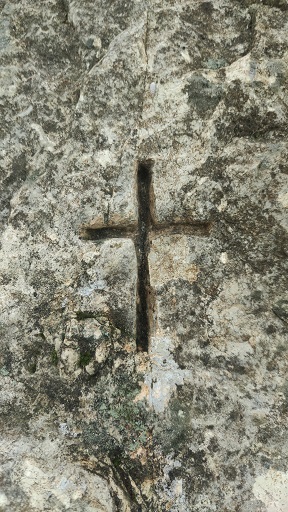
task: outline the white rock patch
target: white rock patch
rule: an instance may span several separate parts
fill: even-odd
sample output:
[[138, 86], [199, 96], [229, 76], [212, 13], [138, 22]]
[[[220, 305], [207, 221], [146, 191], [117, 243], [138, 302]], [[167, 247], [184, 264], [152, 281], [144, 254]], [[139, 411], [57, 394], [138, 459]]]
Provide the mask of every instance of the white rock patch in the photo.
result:
[[172, 355], [173, 343], [172, 339], [166, 337], [156, 336], [151, 338], [151, 350], [150, 354], [151, 360], [151, 372], [145, 376], [145, 384], [149, 392], [148, 401], [157, 413], [162, 413], [167, 406], [173, 393], [176, 389], [176, 385], [184, 385], [184, 378], [190, 375], [190, 371], [180, 369], [178, 365], [174, 360]]
[[271, 469], [265, 474], [261, 475], [257, 477], [253, 486], [253, 492], [256, 498], [260, 500], [265, 504], [267, 508], [267, 512], [288, 512], [288, 472], [286, 473]]

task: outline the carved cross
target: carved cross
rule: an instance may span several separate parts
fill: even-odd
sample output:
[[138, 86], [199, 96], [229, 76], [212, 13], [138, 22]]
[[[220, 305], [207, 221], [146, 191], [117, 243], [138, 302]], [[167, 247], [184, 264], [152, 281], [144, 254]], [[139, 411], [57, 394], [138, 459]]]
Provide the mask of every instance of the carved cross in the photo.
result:
[[168, 223], [160, 223], [156, 221], [154, 213], [154, 197], [152, 185], [152, 161], [148, 160], [139, 162], [137, 170], [138, 221], [136, 227], [130, 226], [125, 227], [116, 225], [110, 226], [105, 226], [98, 228], [84, 228], [81, 233], [81, 238], [98, 241], [111, 238], [130, 238], [134, 241], [137, 259], [138, 274], [137, 285], [136, 320], [136, 346], [138, 351], [148, 352], [153, 310], [153, 303], [149, 272], [149, 264], [148, 259], [150, 240], [158, 234], [165, 235], [179, 234], [194, 235], [208, 235], [210, 230], [210, 223], [206, 222], [194, 222], [190, 221], [173, 223], [169, 225]]

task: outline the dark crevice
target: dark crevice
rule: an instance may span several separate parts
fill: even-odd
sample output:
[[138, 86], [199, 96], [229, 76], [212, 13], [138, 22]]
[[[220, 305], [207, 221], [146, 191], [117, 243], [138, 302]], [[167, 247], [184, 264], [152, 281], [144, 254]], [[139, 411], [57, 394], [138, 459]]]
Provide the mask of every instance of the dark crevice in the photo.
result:
[[138, 351], [148, 352], [150, 329], [150, 308], [151, 306], [149, 298], [150, 292], [150, 282], [148, 256], [149, 248], [149, 232], [151, 228], [152, 221], [150, 208], [151, 204], [150, 195], [151, 197], [151, 175], [152, 161], [138, 162], [137, 176], [138, 214], [138, 234], [136, 242], [136, 249], [138, 269], [137, 295], [136, 318], [136, 345]]
[[136, 232], [136, 226], [130, 226], [120, 227], [114, 226], [116, 227], [111, 227], [89, 228], [85, 228], [80, 232], [80, 238], [85, 239], [98, 241], [96, 240], [103, 240], [113, 238], [130, 238], [134, 236]]
[[206, 222], [188, 221], [186, 222], [162, 223], [157, 223], [152, 225], [152, 229], [150, 235], [152, 239], [155, 237], [171, 235], [181, 235], [204, 236], [209, 236], [212, 228], [212, 223]]
[[[149, 237], [152, 239], [160, 236], [175, 235], [209, 236], [212, 228], [212, 223], [192, 221], [170, 223], [155, 223], [151, 220], [150, 228], [151, 226]], [[101, 241], [114, 238], [132, 238], [134, 241], [137, 237], [137, 226], [130, 225], [132, 226], [116, 227], [82, 228], [79, 238], [94, 241]]]
[[68, 24], [69, 8], [69, 4], [68, 0], [58, 0], [58, 7], [60, 12], [62, 16], [62, 23]]

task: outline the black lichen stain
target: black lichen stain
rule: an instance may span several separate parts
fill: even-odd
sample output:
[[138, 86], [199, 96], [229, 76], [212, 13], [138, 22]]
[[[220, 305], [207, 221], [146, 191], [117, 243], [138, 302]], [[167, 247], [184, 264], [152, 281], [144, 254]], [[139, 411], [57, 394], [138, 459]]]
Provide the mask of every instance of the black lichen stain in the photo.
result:
[[51, 353], [51, 364], [56, 367], [57, 367], [59, 360], [57, 352], [54, 348]]
[[82, 368], [86, 366], [92, 361], [93, 357], [94, 354], [90, 351], [89, 352], [85, 351], [86, 352], [80, 352], [79, 359], [78, 363], [80, 368]]
[[273, 307], [273, 311], [277, 317], [281, 319], [283, 322], [288, 323], [288, 300], [284, 299], [280, 299]]
[[205, 116], [211, 114], [216, 107], [220, 101], [222, 97], [222, 86], [214, 84], [207, 79], [201, 75], [193, 75], [188, 84], [184, 88], [184, 93], [188, 93], [188, 102], [195, 107], [199, 115]]

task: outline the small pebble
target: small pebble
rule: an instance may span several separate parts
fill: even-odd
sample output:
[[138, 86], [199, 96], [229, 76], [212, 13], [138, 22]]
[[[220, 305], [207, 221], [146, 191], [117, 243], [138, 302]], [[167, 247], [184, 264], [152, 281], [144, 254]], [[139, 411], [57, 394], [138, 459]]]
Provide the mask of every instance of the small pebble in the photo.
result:
[[153, 81], [150, 85], [150, 91], [151, 95], [155, 95], [156, 91], [156, 83], [154, 82]]

